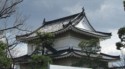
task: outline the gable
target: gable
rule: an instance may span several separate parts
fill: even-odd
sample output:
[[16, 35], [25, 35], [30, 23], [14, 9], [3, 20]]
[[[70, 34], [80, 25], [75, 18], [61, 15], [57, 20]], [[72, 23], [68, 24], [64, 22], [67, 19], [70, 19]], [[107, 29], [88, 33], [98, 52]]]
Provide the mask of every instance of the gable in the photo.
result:
[[87, 30], [92, 31], [96, 31], [94, 29], [89, 22], [86, 16], [75, 26], [75, 27]]

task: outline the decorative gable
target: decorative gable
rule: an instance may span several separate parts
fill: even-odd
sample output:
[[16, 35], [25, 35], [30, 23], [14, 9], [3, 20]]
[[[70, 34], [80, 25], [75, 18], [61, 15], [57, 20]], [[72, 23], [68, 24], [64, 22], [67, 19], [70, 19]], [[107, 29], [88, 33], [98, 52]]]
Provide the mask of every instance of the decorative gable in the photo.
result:
[[87, 30], [92, 31], [96, 31], [94, 29], [90, 24], [87, 18], [86, 19], [86, 15], [75, 27]]

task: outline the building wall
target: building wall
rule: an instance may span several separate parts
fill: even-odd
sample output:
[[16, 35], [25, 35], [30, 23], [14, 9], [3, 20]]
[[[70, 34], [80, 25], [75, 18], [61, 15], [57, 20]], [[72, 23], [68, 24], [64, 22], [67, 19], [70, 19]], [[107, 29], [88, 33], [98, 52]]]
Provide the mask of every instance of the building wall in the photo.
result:
[[[123, 63], [118, 60], [114, 61], [112, 61], [108, 62], [108, 67], [111, 68], [119, 66], [118, 67], [121, 65], [123, 65], [121, 64]], [[116, 68], [116, 69], [120, 69], [121, 68]]]
[[36, 46], [31, 44], [29, 44], [27, 45], [28, 49], [27, 47], [28, 50], [27, 51], [28, 55], [33, 54], [31, 53], [35, 50]]
[[[73, 64], [77, 63], [78, 61], [79, 63], [80, 58], [76, 58], [76, 57], [71, 56], [69, 57], [68, 57], [60, 59], [55, 59], [53, 62], [54, 65], [58, 65], [69, 66], [75, 66]], [[106, 68], [103, 67], [104, 65], [99, 66], [101, 65], [99, 65], [96, 69], [108, 69]], [[86, 67], [86, 68], [90, 66], [87, 65], [85, 64], [84, 63], [82, 67]], [[105, 65], [107, 68], [107, 62], [105, 62]], [[93, 64], [96, 65], [96, 64], [97, 63]], [[84, 60], [84, 59], [83, 58], [83, 60]], [[103, 61], [102, 60], [102, 62], [103, 62]]]
[[[72, 48], [75, 48], [80, 49], [78, 46], [78, 45], [82, 39], [80, 38], [75, 37], [67, 34], [66, 36], [63, 36], [55, 39], [54, 42], [54, 46], [53, 47], [58, 50], [70, 48], [68, 47]], [[29, 55], [32, 54], [33, 51], [35, 50], [36, 46], [31, 44], [28, 44], [28, 48], [26, 49], [28, 49], [28, 53]]]
[[67, 36], [63, 36], [55, 39], [54, 44], [54, 48], [58, 50], [63, 49], [68, 49], [70, 47], [71, 48], [75, 48], [80, 49], [78, 46], [78, 45], [80, 42], [81, 40], [82, 42], [82, 38], [78, 38], [70, 35], [65, 35]]
[[[80, 50], [79, 46], [78, 46], [80, 42], [84, 39], [87, 39], [88, 40], [93, 38], [85, 35], [81, 35], [83, 36], [77, 34], [77, 36], [75, 33], [71, 33], [71, 32], [67, 34], [66, 34], [63, 36], [56, 38], [54, 42], [54, 46], [53, 47], [58, 50], [66, 49], [71, 48]], [[97, 45], [100, 46], [100, 44], [101, 43], [97, 42]]]
[[31, 65], [27, 64], [20, 64], [20, 69], [31, 69]]
[[[77, 35], [74, 33], [69, 32], [67, 33], [61, 34], [61, 36], [56, 37], [54, 41], [54, 46], [53, 47], [57, 50], [59, 50], [71, 48], [80, 50], [80, 47], [79, 49], [78, 44], [84, 39], [90, 39], [93, 37], [90, 37], [83, 35], [82, 36], [77, 34]], [[29, 55], [32, 54], [33, 51], [35, 50], [36, 46], [31, 44], [28, 44], [28, 53]], [[96, 43], [99, 44], [99, 43], [100, 42]]]
[[16, 64], [14, 68], [15, 69], [20, 69], [20, 64]]
[[68, 66], [72, 66], [72, 64], [77, 62], [79, 59], [74, 57], [66, 57], [68, 58], [58, 59], [53, 60], [53, 64], [56, 65], [61, 65]]

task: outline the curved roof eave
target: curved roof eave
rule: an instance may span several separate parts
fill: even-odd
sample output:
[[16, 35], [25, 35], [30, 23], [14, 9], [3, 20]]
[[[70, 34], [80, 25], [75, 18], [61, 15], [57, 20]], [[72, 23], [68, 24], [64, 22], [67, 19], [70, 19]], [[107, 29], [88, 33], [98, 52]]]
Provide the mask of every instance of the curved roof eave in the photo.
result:
[[[56, 56], [52, 56], [56, 59], [64, 58], [72, 56], [74, 57], [81, 58], [79, 57], [85, 56], [85, 54], [83, 55], [83, 54], [80, 50], [76, 50], [72, 48], [73, 49], [70, 48], [68, 49], [58, 51], [58, 55], [54, 54], [52, 54]], [[113, 61], [121, 59], [120, 58], [120, 56], [114, 56], [102, 53], [99, 54], [102, 56], [109, 57], [111, 59], [100, 57], [100, 59], [104, 60]], [[92, 55], [96, 55], [97, 57], [97, 54], [92, 54], [91, 56], [91, 57], [95, 57], [93, 56]]]
[[59, 34], [65, 32], [69, 30], [71, 30], [78, 33], [91, 36], [99, 38], [105, 38], [103, 39], [108, 38], [110, 38], [111, 34], [112, 33], [108, 33], [102, 34], [104, 33], [94, 32], [90, 31], [77, 28], [75, 26], [71, 25], [63, 29], [61, 29], [57, 31], [56, 31], [52, 33]]

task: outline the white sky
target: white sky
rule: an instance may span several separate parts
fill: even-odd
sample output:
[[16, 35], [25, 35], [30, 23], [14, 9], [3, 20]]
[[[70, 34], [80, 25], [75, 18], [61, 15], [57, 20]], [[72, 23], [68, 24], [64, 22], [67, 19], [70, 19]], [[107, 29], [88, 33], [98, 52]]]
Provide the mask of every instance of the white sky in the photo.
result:
[[120, 41], [117, 35], [117, 30], [108, 30], [113, 33], [112, 34], [112, 35], [110, 39], [105, 40], [100, 43], [100, 44], [102, 48], [101, 52], [103, 52], [109, 54], [117, 55], [120, 54], [120, 51], [116, 50], [116, 45], [115, 47], [116, 42]]

